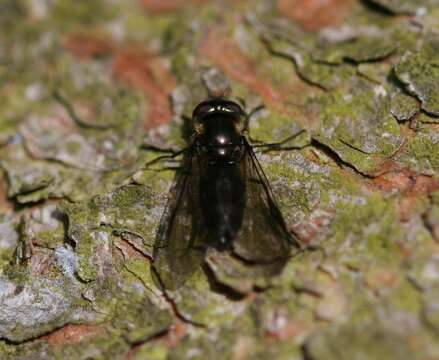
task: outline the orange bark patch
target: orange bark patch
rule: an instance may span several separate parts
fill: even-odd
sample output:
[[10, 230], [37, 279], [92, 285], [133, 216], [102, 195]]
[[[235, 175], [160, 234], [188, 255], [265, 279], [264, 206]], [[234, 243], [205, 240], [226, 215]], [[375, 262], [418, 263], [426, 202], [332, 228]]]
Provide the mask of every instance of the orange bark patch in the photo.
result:
[[405, 196], [400, 200], [399, 209], [400, 218], [406, 221], [410, 219], [411, 215], [422, 208], [425, 197], [430, 194], [435, 190], [439, 189], [439, 180], [433, 178], [428, 176], [422, 175], [418, 175], [415, 179], [414, 185], [405, 192]]
[[189, 1], [181, 0], [140, 0], [140, 6], [146, 11], [153, 13], [163, 13], [172, 12], [180, 9], [191, 4], [201, 4], [206, 3], [206, 0], [193, 0]]
[[142, 252], [142, 250], [137, 248], [126, 240], [122, 238], [121, 240], [116, 243], [116, 247], [119, 249], [123, 256], [124, 260], [131, 259], [129, 260], [135, 259], [146, 260], [150, 261], [150, 258]]
[[372, 180], [372, 187], [381, 191], [386, 192], [398, 192], [405, 191], [409, 189], [414, 186], [415, 180], [415, 174], [408, 170], [400, 170], [400, 171], [385, 173], [377, 177]]
[[129, 86], [142, 91], [149, 100], [149, 110], [144, 122], [144, 127], [147, 129], [166, 123], [170, 120], [172, 115], [169, 102], [168, 95], [175, 86], [175, 82], [163, 64], [162, 60], [149, 54], [145, 51], [140, 49], [127, 49], [116, 54], [113, 70], [115, 78]]
[[414, 194], [429, 194], [438, 189], [439, 187], [439, 180], [436, 179], [432, 177], [424, 175], [420, 175], [416, 177], [416, 181], [412, 189], [411, 189]]
[[411, 195], [418, 195], [429, 194], [439, 188], [439, 180], [429, 176], [421, 174], [417, 174], [409, 169], [403, 169], [399, 171], [387, 173], [380, 176], [372, 180], [372, 186], [384, 192], [394, 191], [401, 192], [408, 196]]
[[291, 113], [291, 110], [287, 110], [281, 103], [287, 99], [286, 93], [290, 95], [296, 90], [292, 89], [278, 89], [268, 80], [263, 78], [259, 72], [257, 64], [251, 59], [242, 53], [238, 46], [232, 41], [218, 30], [209, 30], [198, 51], [198, 62], [202, 64], [205, 57], [212, 62], [226, 74], [230, 78], [241, 83], [253, 91], [257, 93], [263, 98], [265, 103], [271, 106], [278, 111], [284, 113]]
[[1, 174], [0, 176], [0, 213], [4, 214], [8, 214], [13, 212], [13, 207], [12, 202], [8, 201], [7, 192], [7, 187], [5, 179]]
[[365, 274], [365, 282], [367, 286], [373, 290], [377, 291], [381, 289], [391, 289], [397, 286], [400, 281], [400, 279], [396, 273], [390, 270], [386, 269], [372, 269]]
[[32, 275], [48, 275], [52, 271], [53, 265], [53, 259], [50, 254], [47, 253], [38, 248], [36, 248], [32, 246], [31, 251], [32, 254], [27, 263], [29, 269]]
[[132, 45], [123, 49], [118, 48], [110, 41], [89, 33], [79, 32], [69, 35], [64, 45], [66, 49], [78, 58], [85, 59], [107, 55], [114, 57], [113, 74], [116, 80], [121, 82], [128, 86], [141, 91], [149, 101], [148, 112], [145, 116], [143, 123], [146, 130], [168, 122], [172, 117], [168, 96], [175, 86], [175, 81], [165, 65], [163, 59], [148, 52], [141, 46]]
[[48, 335], [41, 337], [42, 340], [46, 340], [51, 346], [56, 347], [60, 347], [65, 345], [69, 345], [76, 344], [93, 337], [93, 338], [98, 337], [103, 335], [105, 331], [101, 328], [97, 326], [93, 325], [77, 325], [69, 324], [55, 331]]
[[[399, 164], [394, 161], [390, 160], [387, 160], [380, 164], [380, 165], [377, 170], [372, 174], [377, 178], [383, 175], [393, 172], [401, 171], [403, 169]], [[378, 161], [380, 160], [375, 160]]]
[[169, 330], [166, 334], [164, 338], [164, 340], [167, 346], [171, 348], [176, 347], [179, 343], [180, 341], [186, 333], [187, 327], [182, 321], [177, 319], [175, 323], [171, 326]]
[[[181, 321], [177, 319], [176, 321], [169, 329], [166, 333], [157, 336], [149, 341], [163, 341], [167, 347], [172, 348], [177, 346], [182, 338], [186, 333], [186, 325]], [[123, 360], [130, 360], [134, 359], [142, 344], [134, 346], [127, 352], [123, 358]]]
[[325, 231], [329, 226], [332, 219], [334, 215], [334, 211], [330, 209], [316, 209], [311, 213], [304, 219], [298, 223], [295, 224], [293, 228], [294, 233], [298, 236], [301, 244], [305, 245], [309, 244], [321, 233]]
[[75, 56], [82, 59], [88, 59], [97, 57], [101, 57], [110, 55], [112, 51], [112, 45], [110, 41], [106, 40], [98, 35], [94, 35], [89, 33], [77, 32], [78, 33], [73, 33], [68, 36], [64, 44], [64, 47]]
[[416, 211], [417, 207], [422, 205], [423, 198], [439, 188], [439, 180], [432, 177], [421, 174], [418, 174], [408, 169], [402, 169], [396, 171], [383, 174], [372, 180], [371, 185], [372, 189], [377, 189], [385, 193], [394, 192], [402, 195], [398, 205], [398, 210], [401, 220], [408, 220], [413, 212]]
[[302, 334], [308, 330], [308, 328], [305, 324], [298, 322], [288, 322], [282, 325], [276, 329], [265, 330], [265, 337], [271, 342], [283, 341], [294, 338]]
[[306, 31], [317, 31], [325, 27], [337, 25], [342, 22], [344, 18], [350, 14], [353, 3], [353, 0], [278, 0], [276, 5], [279, 12], [285, 16], [300, 24]]

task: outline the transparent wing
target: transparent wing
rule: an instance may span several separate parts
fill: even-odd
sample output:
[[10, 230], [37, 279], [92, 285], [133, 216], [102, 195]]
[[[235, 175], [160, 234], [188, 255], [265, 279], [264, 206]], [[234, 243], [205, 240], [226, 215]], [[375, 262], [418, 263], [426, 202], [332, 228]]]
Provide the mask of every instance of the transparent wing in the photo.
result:
[[202, 224], [199, 196], [199, 173], [200, 167], [199, 160], [194, 154], [194, 149], [189, 149], [182, 162], [182, 167], [177, 173], [169, 194], [168, 199], [157, 233], [153, 254], [154, 266], [159, 276], [163, 286], [167, 289], [175, 289], [182, 285], [189, 276], [200, 267], [204, 254], [202, 237], [206, 229]]
[[241, 169], [246, 185], [246, 203], [242, 227], [238, 235], [233, 244], [234, 253], [241, 258], [255, 264], [282, 264], [289, 258], [291, 247], [298, 244], [296, 239], [288, 230], [282, 215], [277, 205], [272, 191], [268, 181], [255, 155], [251, 146], [245, 141], [245, 152], [241, 164]]

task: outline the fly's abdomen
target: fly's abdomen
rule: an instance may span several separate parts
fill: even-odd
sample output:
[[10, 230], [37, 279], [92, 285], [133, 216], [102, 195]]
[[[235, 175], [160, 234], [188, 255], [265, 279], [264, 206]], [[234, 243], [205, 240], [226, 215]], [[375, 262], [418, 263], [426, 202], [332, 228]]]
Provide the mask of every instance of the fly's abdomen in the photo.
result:
[[241, 175], [239, 165], [236, 163], [227, 164], [221, 163], [212, 163], [207, 166], [203, 175], [200, 180], [200, 194], [201, 206], [204, 219], [208, 232], [208, 240], [210, 245], [220, 250], [230, 247], [238, 233], [242, 224], [245, 205], [245, 184]]

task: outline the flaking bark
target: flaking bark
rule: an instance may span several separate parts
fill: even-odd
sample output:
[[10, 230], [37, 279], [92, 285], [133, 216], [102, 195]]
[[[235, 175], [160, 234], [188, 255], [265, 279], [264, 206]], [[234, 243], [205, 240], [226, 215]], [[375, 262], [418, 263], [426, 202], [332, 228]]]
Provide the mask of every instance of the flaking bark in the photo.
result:
[[[432, 359], [439, 356], [439, 5], [436, 0], [226, 1], [88, 1], [0, 0], [0, 303], [0, 359], [189, 359]], [[292, 257], [281, 275], [269, 279], [222, 253], [208, 252], [205, 263], [179, 290], [164, 291], [151, 268], [155, 235], [179, 157], [158, 158], [184, 148], [191, 137], [190, 111], [209, 94], [227, 93], [250, 113], [248, 138], [254, 143], [282, 143], [270, 151], [260, 151], [257, 155], [270, 181], [289, 228], [307, 249]]]

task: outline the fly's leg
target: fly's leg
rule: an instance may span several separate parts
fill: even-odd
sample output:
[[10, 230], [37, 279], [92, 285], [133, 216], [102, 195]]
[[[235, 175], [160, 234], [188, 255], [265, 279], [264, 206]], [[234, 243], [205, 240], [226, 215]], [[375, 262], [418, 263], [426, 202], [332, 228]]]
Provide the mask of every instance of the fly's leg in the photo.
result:
[[151, 145], [143, 145], [142, 148], [147, 150], [151, 150], [156, 152], [167, 153], [167, 155], [163, 155], [145, 163], [142, 169], [146, 169], [150, 166], [154, 164], [163, 160], [170, 160], [174, 159], [180, 155], [185, 154], [189, 152], [197, 146], [197, 142], [193, 141], [190, 145], [180, 150], [168, 149], [158, 148]]
[[[288, 143], [292, 140], [304, 133], [306, 130], [303, 129], [279, 142], [273, 143], [263, 143], [255, 140], [250, 137], [249, 138], [253, 148], [258, 148], [262, 149], [262, 152], [266, 152], [274, 150], [287, 150], [300, 149], [304, 146], [294, 146], [282, 147]], [[251, 109], [245, 117], [244, 122], [243, 132], [248, 132], [250, 120], [253, 115], [265, 108], [265, 105], [261, 104]], [[245, 109], [245, 99], [238, 99]]]
[[[248, 114], [245, 110], [246, 115], [245, 113], [243, 128], [242, 131], [245, 132], [247, 132], [249, 127], [249, 123], [252, 116], [261, 110], [265, 108], [265, 105], [261, 104], [257, 106], [256, 106], [249, 111]], [[246, 109], [246, 103], [244, 99], [240, 98], [238, 98], [238, 102], [241, 104], [244, 109]]]
[[154, 152], [166, 154], [168, 154], [164, 156], [169, 156], [171, 157], [180, 155], [184, 150], [177, 150], [170, 148], [161, 148], [153, 145], [147, 144], [146, 145], [145, 143], [141, 145], [141, 149]]
[[185, 153], [188, 149], [189, 148], [185, 148], [181, 150], [177, 151], [176, 151], [172, 149], [160, 149], [151, 147], [147, 147], [147, 149], [149, 149], [153, 151], [164, 153], [168, 153], [167, 155], [163, 155], [159, 156], [154, 159], [147, 162], [143, 165], [143, 169], [145, 169], [152, 165], [164, 160], [170, 160], [174, 159], [180, 155]]
[[262, 149], [262, 152], [266, 152], [275, 150], [289, 150], [300, 149], [304, 147], [303, 145], [301, 146], [288, 146], [284, 147], [284, 145], [288, 143], [305, 132], [307, 130], [303, 129], [279, 142], [273, 143], [259, 143], [252, 145], [253, 148], [258, 149]]

